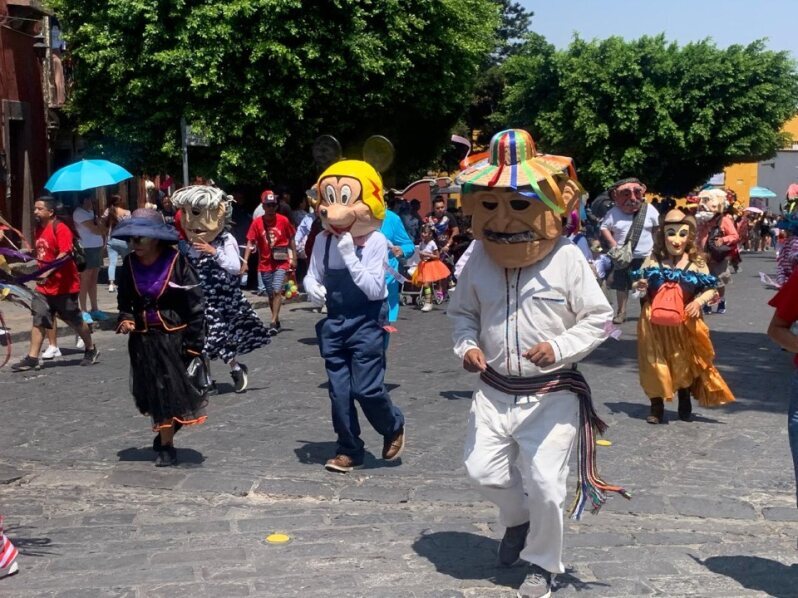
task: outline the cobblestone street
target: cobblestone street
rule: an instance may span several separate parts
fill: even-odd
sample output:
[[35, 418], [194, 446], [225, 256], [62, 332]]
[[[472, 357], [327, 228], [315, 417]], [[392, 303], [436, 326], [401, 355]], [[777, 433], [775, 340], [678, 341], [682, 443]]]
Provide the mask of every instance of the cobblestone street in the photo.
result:
[[[462, 446], [474, 375], [465, 373], [451, 351], [450, 326], [441, 307], [429, 314], [405, 307], [390, 345], [387, 381], [394, 399], [407, 415], [409, 444], [399, 465], [380, 461], [381, 440], [364, 421], [364, 438], [371, 453], [364, 468], [345, 476], [328, 473], [321, 466], [334, 449], [323, 363], [318, 354], [313, 326], [319, 316], [304, 303], [289, 303], [282, 319], [285, 330], [267, 347], [242, 359], [250, 368], [250, 389], [237, 396], [223, 364], [213, 364], [221, 393], [210, 400], [208, 424], [178, 433], [178, 468], [155, 469], [148, 420], [138, 413], [128, 392], [126, 339], [107, 330], [96, 334], [101, 363], [82, 369], [77, 349], [36, 373], [0, 372], [0, 512], [6, 516], [7, 533], [20, 549], [20, 574], [0, 582], [0, 597], [19, 598], [307, 596], [420, 597], [512, 597], [524, 576], [524, 568], [496, 569], [495, 553], [501, 533], [493, 506], [482, 501], [467, 481], [462, 463]], [[613, 445], [598, 449], [601, 476], [632, 491], [631, 502], [614, 496], [600, 514], [567, 524], [565, 561], [569, 571], [558, 579], [557, 596], [712, 596], [798, 596], [798, 512], [786, 430], [787, 389], [792, 356], [780, 350], [763, 334], [772, 313], [757, 273], [774, 269], [773, 254], [744, 255], [743, 268], [728, 291], [728, 314], [708, 316], [718, 365], [738, 399], [733, 405], [713, 410], [698, 408], [694, 423], [679, 422], [672, 402], [668, 425], [646, 425], [647, 400], [638, 386], [634, 313], [619, 341], [608, 340], [582, 366]], [[277, 531], [291, 536], [287, 544], [268, 544], [264, 537]], [[15, 360], [25, 352], [26, 341], [14, 343]], [[64, 337], [63, 347], [73, 347], [72, 337]], [[7, 315], [19, 308], [2, 305]]]

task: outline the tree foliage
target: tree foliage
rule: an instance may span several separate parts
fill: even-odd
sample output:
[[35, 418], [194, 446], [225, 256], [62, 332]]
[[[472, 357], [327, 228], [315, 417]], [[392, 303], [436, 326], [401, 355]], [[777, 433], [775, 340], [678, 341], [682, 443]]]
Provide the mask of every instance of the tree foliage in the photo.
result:
[[534, 13], [525, 9], [520, 3], [509, 0], [494, 0], [500, 9], [501, 21], [496, 37], [496, 46], [493, 52], [487, 56], [475, 82], [474, 91], [465, 120], [468, 130], [479, 130], [478, 143], [487, 143], [494, 131], [490, 119], [498, 109], [504, 93], [505, 81], [502, 65], [507, 58], [522, 51], [527, 47], [531, 24]]
[[658, 35], [628, 42], [616, 37], [590, 42], [575, 38], [566, 50], [558, 51], [538, 38], [531, 38], [524, 49], [507, 60], [502, 68], [507, 84], [500, 110], [491, 117], [496, 124], [527, 127], [546, 151], [574, 156], [581, 177], [588, 187], [598, 191], [622, 176], [638, 176], [659, 192], [681, 194], [702, 183], [725, 166], [735, 162], [760, 160], [773, 156], [786, 142], [779, 129], [798, 110], [798, 76], [795, 65], [786, 52], [768, 51], [762, 41], [720, 49], [709, 40], [679, 46]]
[[64, 22], [75, 62], [75, 84], [70, 107], [91, 147], [134, 168], [174, 168], [180, 161], [179, 122], [181, 116], [207, 136], [212, 147], [192, 149], [192, 159], [204, 160], [205, 172], [230, 182], [259, 182], [266, 178], [304, 182], [315, 174], [310, 147], [316, 136], [329, 132], [341, 140], [349, 156], [357, 157], [363, 140], [371, 134], [384, 134], [397, 146], [396, 176], [425, 165], [448, 141], [449, 130], [467, 107], [476, 73], [495, 46], [495, 32], [499, 25], [499, 10], [492, 0], [329, 0], [322, 2], [288, 0], [51, 0], [50, 4]]

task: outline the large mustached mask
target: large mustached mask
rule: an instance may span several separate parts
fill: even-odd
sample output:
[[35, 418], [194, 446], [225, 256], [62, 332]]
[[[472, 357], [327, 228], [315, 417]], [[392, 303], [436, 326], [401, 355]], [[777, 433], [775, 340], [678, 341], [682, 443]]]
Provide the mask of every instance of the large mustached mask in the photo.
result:
[[502, 268], [519, 268], [533, 264], [543, 259], [552, 251], [562, 234], [562, 216], [574, 210], [582, 192], [571, 157], [538, 154], [533, 139], [527, 131], [512, 128], [498, 133], [491, 139], [489, 163], [476, 165], [458, 174], [457, 181], [461, 184], [463, 212], [472, 217], [472, 227], [475, 238], [481, 240], [489, 257]]
[[218, 188], [204, 185], [193, 185], [181, 189], [174, 193], [171, 198], [172, 204], [181, 211], [181, 225], [189, 241], [193, 243], [199, 241], [210, 243], [223, 231], [232, 214], [232, 205], [233, 199]]

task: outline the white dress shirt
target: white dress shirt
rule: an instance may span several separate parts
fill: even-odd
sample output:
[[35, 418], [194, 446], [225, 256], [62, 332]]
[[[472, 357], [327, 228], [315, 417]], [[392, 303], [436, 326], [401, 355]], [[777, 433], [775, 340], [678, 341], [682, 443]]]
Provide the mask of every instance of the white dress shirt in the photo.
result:
[[[456, 290], [451, 293], [448, 315], [453, 324], [454, 351], [461, 360], [468, 350], [476, 347], [482, 350], [489, 365], [502, 375], [531, 377], [554, 371], [582, 359], [607, 338], [607, 325], [613, 317], [613, 311], [581, 251], [566, 238], [560, 238], [551, 253], [538, 263], [519, 269], [506, 269], [499, 266], [488, 256], [481, 241], [474, 242], [471, 255], [458, 280]], [[552, 345], [556, 363], [542, 370], [522, 356], [524, 352], [546, 340]]]
[[[374, 231], [365, 237], [365, 242], [360, 238], [355, 239], [355, 246], [363, 245], [362, 258], [358, 259], [354, 252], [344, 257], [338, 248], [338, 237], [333, 236], [330, 244], [328, 260], [330, 269], [348, 269], [357, 287], [362, 290], [369, 300], [384, 300], [388, 293], [385, 277], [387, 258], [387, 239], [380, 231]], [[313, 294], [316, 287], [324, 285], [324, 254], [330, 232], [324, 231], [317, 236], [314, 243], [308, 273], [303, 281], [308, 294]]]

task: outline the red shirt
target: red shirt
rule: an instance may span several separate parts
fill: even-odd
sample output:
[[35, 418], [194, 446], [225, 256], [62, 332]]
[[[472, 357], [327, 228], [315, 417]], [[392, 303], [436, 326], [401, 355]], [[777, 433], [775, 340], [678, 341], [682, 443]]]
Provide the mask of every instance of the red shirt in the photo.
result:
[[[73, 234], [67, 225], [62, 222], [57, 222], [55, 230], [51, 221], [43, 228], [38, 228], [35, 233], [35, 240], [36, 258], [41, 263], [54, 261], [59, 254], [71, 252], [73, 244]], [[78, 293], [80, 289], [80, 279], [74, 259], [69, 261], [50, 273], [45, 281], [37, 285], [37, 290], [41, 293], [49, 296]]]
[[[786, 282], [769, 302], [769, 305], [776, 308], [776, 316], [780, 319], [792, 324], [798, 320], [798, 270], [794, 270], [793, 273]], [[794, 358], [794, 363], [798, 368], [798, 353]]]
[[258, 271], [263, 272], [271, 272], [278, 269], [288, 270], [290, 266], [290, 260], [276, 261], [272, 259], [271, 247], [288, 247], [295, 234], [295, 229], [288, 219], [280, 214], [275, 214], [275, 220], [268, 227], [268, 241], [266, 235], [266, 227], [264, 226], [265, 216], [254, 219], [247, 234], [247, 240], [256, 242], [259, 254], [259, 262]]

